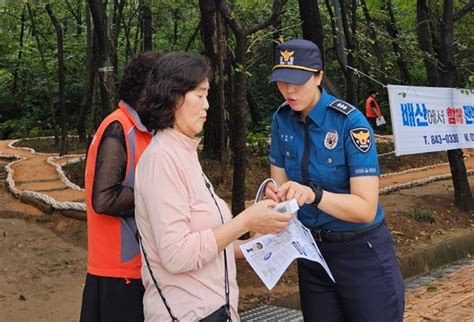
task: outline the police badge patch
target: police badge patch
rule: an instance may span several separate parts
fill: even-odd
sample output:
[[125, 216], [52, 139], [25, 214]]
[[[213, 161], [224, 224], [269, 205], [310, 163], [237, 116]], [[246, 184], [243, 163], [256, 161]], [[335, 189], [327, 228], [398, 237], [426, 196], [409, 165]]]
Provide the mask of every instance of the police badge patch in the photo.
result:
[[333, 149], [336, 147], [338, 140], [338, 134], [336, 130], [332, 130], [332, 131], [327, 132], [324, 140], [324, 146], [328, 149]]
[[371, 140], [370, 133], [368, 129], [369, 128], [362, 127], [358, 128], [355, 128], [350, 130], [350, 132], [351, 138], [353, 142], [357, 149], [364, 153], [367, 153], [371, 146]]

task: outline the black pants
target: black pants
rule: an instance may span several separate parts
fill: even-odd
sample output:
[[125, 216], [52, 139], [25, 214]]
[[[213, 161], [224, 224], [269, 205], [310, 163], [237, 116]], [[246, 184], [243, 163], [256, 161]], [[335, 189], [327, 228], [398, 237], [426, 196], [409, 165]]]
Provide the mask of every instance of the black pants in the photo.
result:
[[314, 322], [403, 322], [404, 304], [404, 283], [398, 265], [394, 246], [390, 232], [384, 224], [364, 236], [347, 242], [317, 242], [318, 246], [326, 261], [337, 283], [333, 283], [319, 263], [303, 259], [298, 260], [300, 296], [304, 320]]
[[87, 274], [83, 295], [80, 322], [140, 322], [144, 321], [143, 304], [143, 300], [144, 288], [141, 279], [131, 279], [104, 277]]
[[371, 117], [367, 117], [367, 119], [369, 123], [374, 131], [377, 129], [376, 120], [376, 118]]

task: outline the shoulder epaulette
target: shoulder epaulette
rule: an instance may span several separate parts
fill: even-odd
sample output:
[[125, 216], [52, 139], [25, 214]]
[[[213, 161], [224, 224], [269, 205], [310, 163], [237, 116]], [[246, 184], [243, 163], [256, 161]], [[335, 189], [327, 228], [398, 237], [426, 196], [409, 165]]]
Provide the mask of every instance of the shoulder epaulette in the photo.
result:
[[356, 108], [349, 104], [341, 100], [334, 100], [329, 106], [334, 109], [340, 112], [345, 115], [347, 115], [349, 114], [356, 109]]
[[287, 106], [289, 106], [288, 102], [285, 101], [285, 102], [280, 105], [277, 109], [276, 112], [278, 112], [282, 109]]

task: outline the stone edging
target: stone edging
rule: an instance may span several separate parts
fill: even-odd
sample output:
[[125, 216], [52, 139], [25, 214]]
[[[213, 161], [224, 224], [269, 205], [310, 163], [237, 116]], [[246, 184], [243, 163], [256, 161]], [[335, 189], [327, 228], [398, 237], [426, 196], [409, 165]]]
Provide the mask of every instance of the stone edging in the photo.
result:
[[474, 252], [474, 230], [471, 231], [450, 239], [446, 240], [421, 248], [415, 250], [402, 257], [399, 259], [400, 267], [404, 278], [408, 278], [429, 272], [433, 269], [450, 263], [457, 260], [471, 256]]

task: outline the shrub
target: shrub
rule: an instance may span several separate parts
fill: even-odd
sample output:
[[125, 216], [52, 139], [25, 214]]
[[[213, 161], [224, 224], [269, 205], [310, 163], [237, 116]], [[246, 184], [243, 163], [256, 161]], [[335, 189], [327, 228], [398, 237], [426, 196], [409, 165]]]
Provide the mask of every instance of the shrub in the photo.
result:
[[430, 223], [434, 223], [435, 221], [435, 219], [432, 211], [431, 210], [423, 209], [415, 209], [411, 212], [410, 217], [413, 219], [417, 221], [421, 221]]

